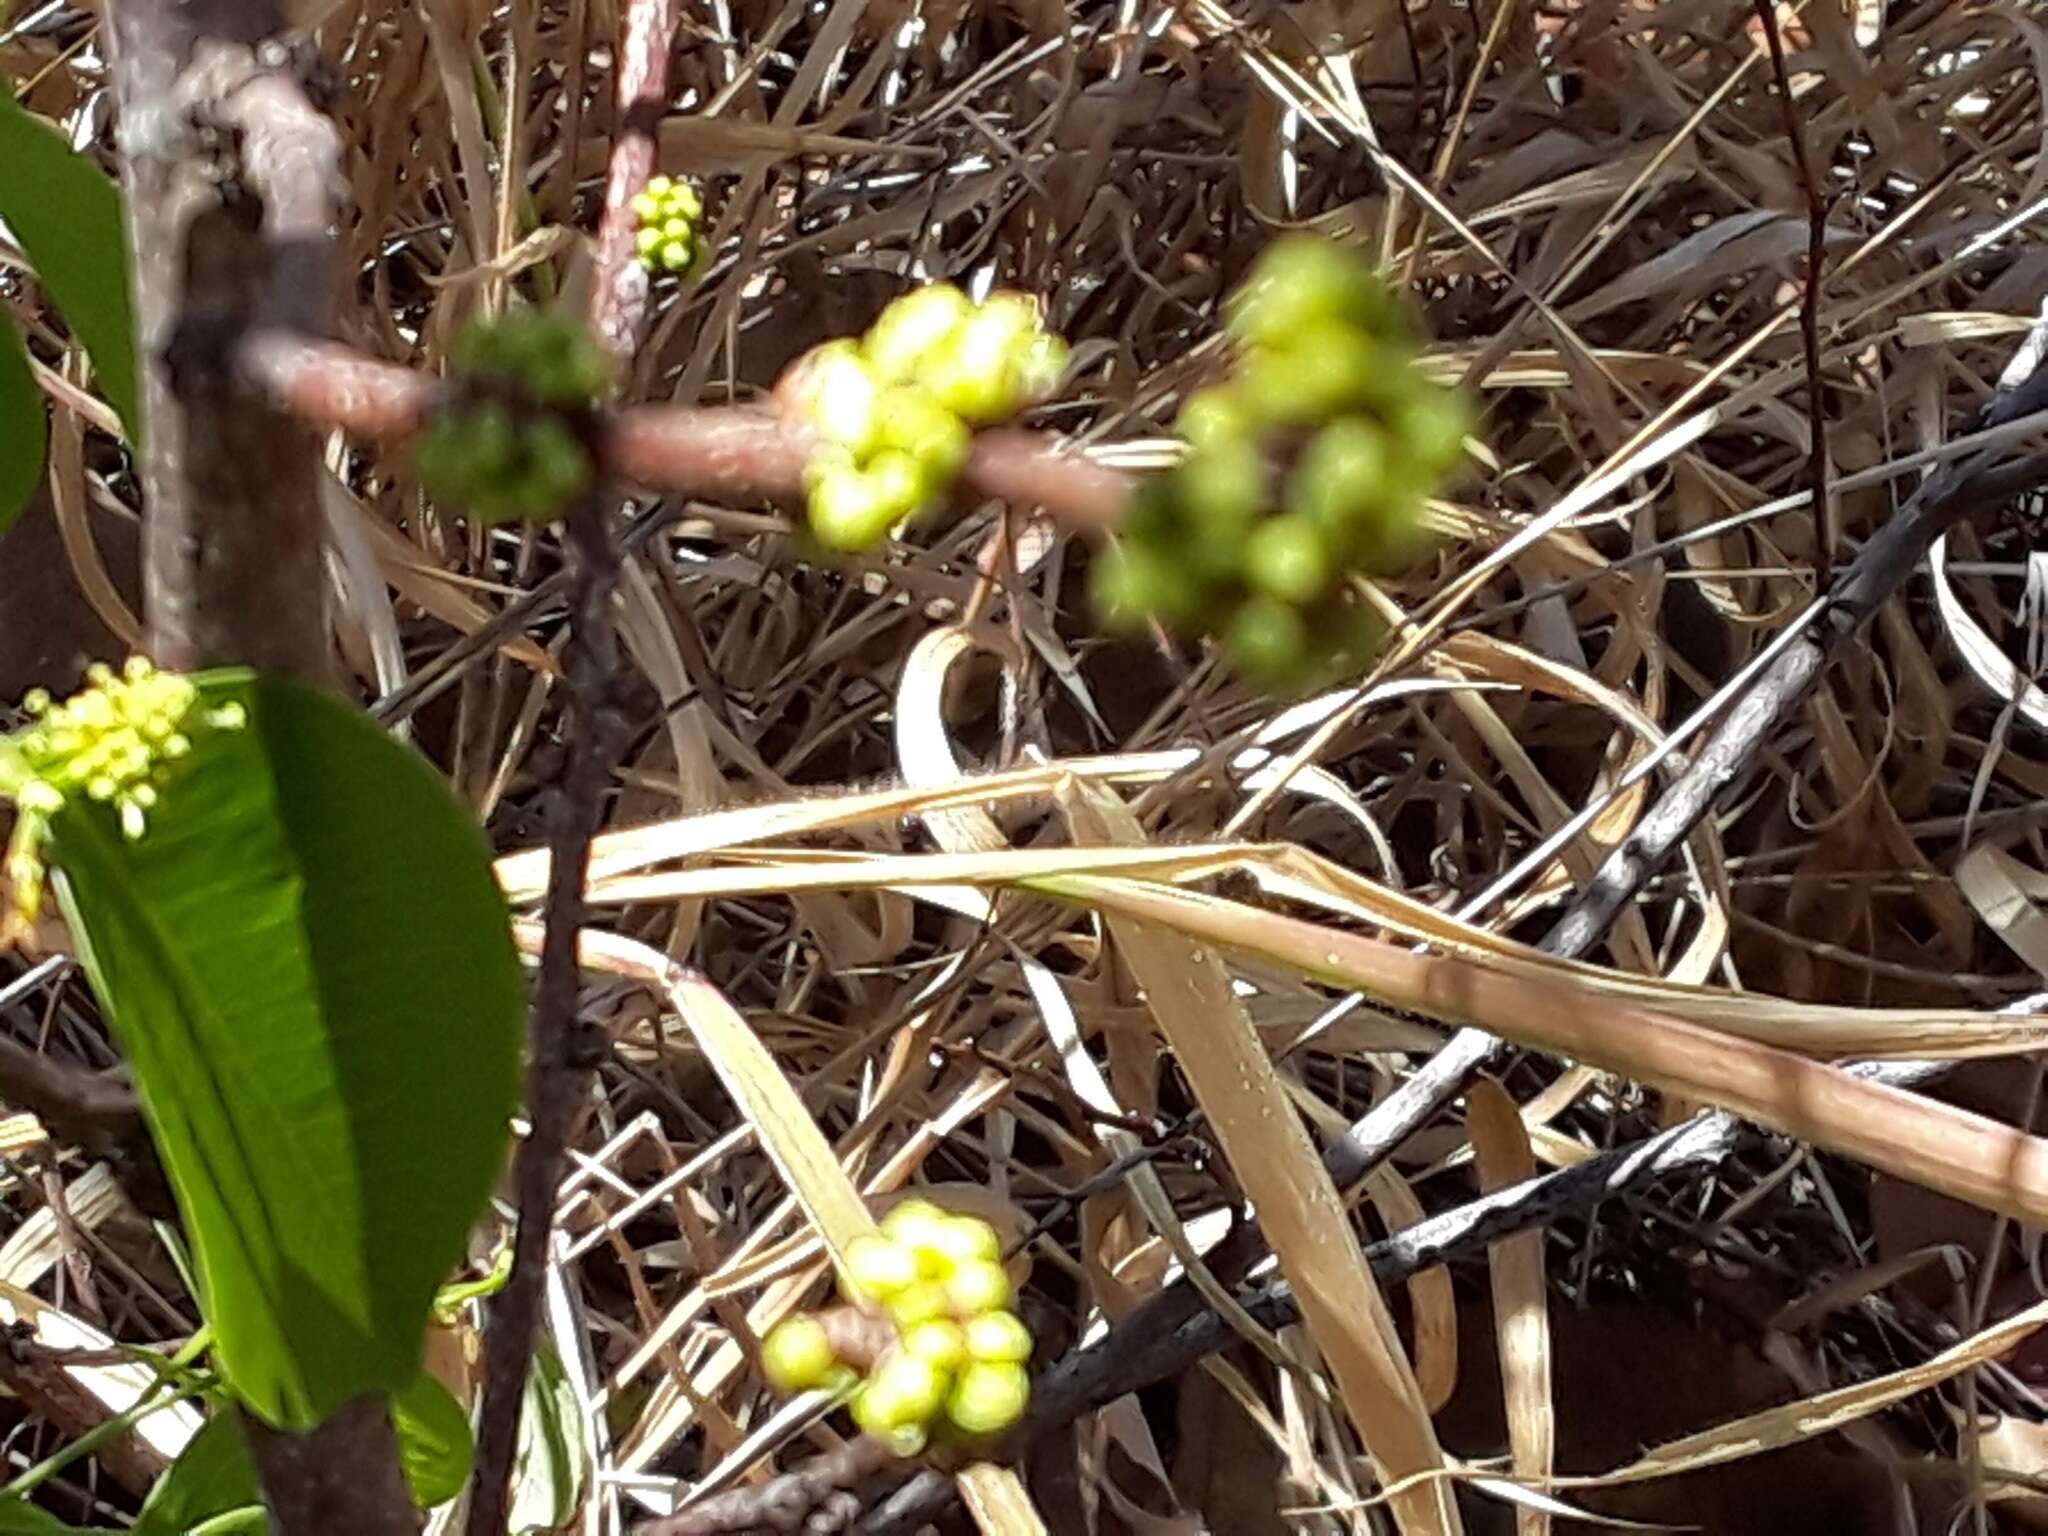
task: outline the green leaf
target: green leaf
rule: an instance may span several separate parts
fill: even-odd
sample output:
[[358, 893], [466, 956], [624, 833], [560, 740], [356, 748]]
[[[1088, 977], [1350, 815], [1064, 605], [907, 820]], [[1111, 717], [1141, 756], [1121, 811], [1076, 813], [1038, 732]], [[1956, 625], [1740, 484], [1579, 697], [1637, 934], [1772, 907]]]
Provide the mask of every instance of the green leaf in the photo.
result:
[[572, 1518], [582, 1498], [584, 1425], [577, 1396], [551, 1343], [542, 1339], [535, 1348], [524, 1395], [508, 1528], [514, 1534], [557, 1531]]
[[[233, 1410], [215, 1413], [151, 1490], [134, 1529], [134, 1536], [181, 1536], [199, 1530], [227, 1532], [241, 1528], [231, 1522], [240, 1518], [251, 1532], [263, 1532], [265, 1515], [258, 1477]], [[423, 1372], [391, 1400], [391, 1413], [406, 1476], [416, 1502], [428, 1510], [461, 1494], [469, 1474], [474, 1447], [468, 1419], [460, 1404], [438, 1380]]]
[[35, 385], [21, 339], [10, 323], [0, 319], [0, 533], [4, 533], [34, 490], [42, 475], [47, 431], [42, 395]]
[[139, 838], [126, 837], [109, 808], [74, 795], [50, 817], [50, 857], [84, 963], [122, 1044], [191, 1237], [204, 1314], [216, 1331], [222, 1374], [245, 1404], [275, 1426], [304, 1431], [359, 1392], [403, 1390], [416, 1376], [429, 1308], [502, 1168], [515, 1096], [525, 988], [486, 845], [468, 810], [425, 763], [340, 699], [292, 682], [224, 671], [199, 678], [203, 708], [241, 707], [246, 726], [195, 731]]
[[408, 1388], [392, 1398], [391, 1411], [403, 1468], [415, 1502], [429, 1510], [460, 1495], [468, 1479], [475, 1450], [468, 1414], [447, 1387], [433, 1376], [422, 1371]]
[[0, 1499], [0, 1536], [117, 1536], [109, 1527], [75, 1527], [21, 1498]]
[[131, 443], [139, 442], [138, 368], [125, 227], [118, 188], [93, 162], [72, 152], [59, 135], [0, 90], [0, 219], [11, 229], [64, 318], [91, 357], [99, 387], [120, 418]]
[[181, 1536], [219, 1518], [254, 1511], [259, 1532], [264, 1514], [257, 1476], [233, 1409], [215, 1412], [152, 1487], [134, 1529], [135, 1536]]

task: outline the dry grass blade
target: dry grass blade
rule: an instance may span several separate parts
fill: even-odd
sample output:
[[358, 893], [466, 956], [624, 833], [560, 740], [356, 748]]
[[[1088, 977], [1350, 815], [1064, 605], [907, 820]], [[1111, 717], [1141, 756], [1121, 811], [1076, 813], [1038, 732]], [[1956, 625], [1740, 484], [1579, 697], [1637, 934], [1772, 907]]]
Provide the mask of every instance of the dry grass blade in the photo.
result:
[[1601, 1475], [1557, 1477], [1555, 1487], [1603, 1487], [1652, 1480], [1747, 1458], [1836, 1430], [2003, 1355], [2048, 1321], [2048, 1302], [2024, 1310], [1960, 1342], [1924, 1363], [1738, 1419], [1659, 1447], [1627, 1465]]
[[[838, 1265], [852, 1240], [877, 1228], [869, 1208], [771, 1054], [716, 987], [645, 946], [600, 930], [585, 930], [578, 944], [585, 964], [626, 976], [660, 989], [697, 1042]], [[987, 1536], [1044, 1536], [1045, 1527], [1013, 1470], [979, 1462], [958, 1474], [965, 1494]]]
[[1779, 1050], [1724, 1036], [1646, 1009], [1607, 1001], [1586, 989], [1504, 973], [1483, 962], [1427, 954], [1177, 890], [1114, 879], [1063, 877], [1029, 884], [1106, 911], [1138, 917], [1233, 951], [1255, 953], [1296, 965], [1318, 978], [1430, 1016], [1464, 1024], [1661, 1088], [1689, 1102], [1716, 1106], [1972, 1204], [2026, 1221], [2048, 1221], [2048, 1140]]
[[[1491, 1243], [1488, 1256], [1496, 1333], [1515, 1478], [1538, 1487], [1546, 1485], [1552, 1471], [1556, 1440], [1543, 1234], [1532, 1230]], [[1512, 1099], [1498, 1083], [1486, 1078], [1475, 1084], [1467, 1100], [1467, 1115], [1482, 1191], [1492, 1191], [1534, 1175], [1535, 1165], [1526, 1128]], [[1543, 1507], [1516, 1506], [1517, 1536], [1548, 1536], [1552, 1513]]]
[[[1438, 1466], [1442, 1460], [1425, 1402], [1395, 1331], [1393, 1319], [1344, 1213], [1342, 1201], [1295, 1115], [1292, 1103], [1216, 957], [1166, 927], [1110, 917], [1110, 932], [1144, 994], [1154, 1023], [1177, 1056], [1255, 1210], [1278, 1262], [1302, 1299], [1305, 1321], [1336, 1378], [1338, 1390], [1375, 1464], [1389, 1482]], [[1122, 802], [1077, 784], [1067, 805], [1077, 833], [1089, 841], [1122, 842], [1140, 835]], [[1404, 1532], [1456, 1532], [1463, 1528], [1443, 1486], [1432, 1481], [1394, 1499], [1394, 1516]]]
[[[2028, 1018], [1952, 1008], [1860, 1008], [1765, 999], [1654, 977], [1636, 977], [1579, 962], [1563, 961], [1443, 913], [1294, 846], [1235, 843], [889, 855], [749, 848], [725, 841], [757, 828], [774, 835], [872, 819], [870, 805], [842, 815], [824, 807], [763, 807], [759, 813], [719, 812], [620, 838], [613, 859], [636, 864], [695, 851], [724, 853], [732, 863], [678, 872], [597, 878], [589, 895], [594, 902], [618, 905], [724, 896], [946, 885], [1016, 885], [1046, 888], [1068, 879], [1137, 877], [1183, 882], [1245, 872], [1276, 897], [1304, 902], [1513, 974], [1585, 989], [1624, 1004], [1656, 1009], [1715, 1030], [1820, 1057], [1954, 1057], [2011, 1054], [2038, 1047], [2048, 1035], [2048, 1026]], [[1251, 933], [1304, 970], [1320, 970], [1307, 956], [1322, 929], [1239, 903], [1222, 902], [1239, 913]], [[988, 784], [969, 781], [947, 788], [872, 796], [871, 808], [898, 814], [941, 811], [991, 797]], [[1019, 776], [1000, 789], [1035, 797], [1058, 780], [1052, 768]], [[500, 881], [525, 880], [545, 866], [520, 853], [499, 862]], [[1144, 779], [1150, 770], [1135, 764], [1127, 774], [1089, 764], [1089, 777]], [[1184, 890], [1176, 898], [1191, 904], [1223, 900]], [[524, 885], [509, 885], [507, 893], [518, 899]]]

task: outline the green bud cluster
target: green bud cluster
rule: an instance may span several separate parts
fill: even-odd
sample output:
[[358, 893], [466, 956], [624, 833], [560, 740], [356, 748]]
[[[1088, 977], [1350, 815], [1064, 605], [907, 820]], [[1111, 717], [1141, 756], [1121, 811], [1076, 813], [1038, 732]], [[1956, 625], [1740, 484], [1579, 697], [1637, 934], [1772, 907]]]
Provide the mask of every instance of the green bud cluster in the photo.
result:
[[948, 493], [967, 458], [973, 428], [1000, 423], [1049, 394], [1066, 367], [1065, 343], [1045, 330], [1036, 303], [1022, 293], [998, 292], [977, 305], [951, 284], [932, 284], [893, 300], [862, 339], [831, 342], [813, 351], [792, 378], [790, 404], [815, 427], [822, 442], [805, 469], [811, 529], [826, 545], [851, 552], [869, 547]]
[[0, 796], [17, 805], [16, 823], [5, 855], [5, 871], [13, 885], [13, 922], [32, 923], [38, 909], [45, 874], [38, 852], [53, 815], [77, 799], [110, 805], [126, 838], [140, 839], [171, 771], [191, 753], [197, 732], [240, 728], [246, 721], [239, 703], [202, 708], [198, 686], [186, 676], [158, 671], [145, 657], [131, 657], [118, 674], [102, 663], [88, 669], [88, 687], [66, 701], [54, 701], [44, 689], [30, 692], [21, 705], [31, 723], [0, 741]]
[[458, 382], [456, 397], [435, 415], [415, 444], [415, 462], [423, 483], [436, 498], [461, 502], [486, 521], [549, 520], [569, 498], [590, 485], [594, 466], [578, 428], [610, 377], [610, 361], [579, 323], [566, 316], [532, 308], [473, 321], [458, 340], [453, 353]]
[[635, 236], [636, 259], [650, 270], [686, 276], [700, 264], [707, 252], [699, 230], [705, 208], [699, 191], [686, 180], [657, 175], [650, 178], [630, 203], [639, 224]]
[[1229, 378], [1188, 398], [1177, 422], [1189, 452], [1174, 470], [1146, 480], [1132, 498], [1115, 547], [1097, 562], [1090, 578], [1097, 607], [1112, 627], [1134, 628], [1155, 620], [1174, 628], [1214, 630], [1238, 667], [1264, 687], [1295, 688], [1368, 656], [1380, 641], [1380, 627], [1345, 588], [1351, 572], [1391, 572], [1414, 558], [1425, 498], [1462, 455], [1467, 413], [1457, 395], [1423, 378], [1396, 300], [1366, 261], [1321, 237], [1291, 234], [1271, 244], [1225, 310], [1237, 363]]
[[1032, 1334], [1011, 1308], [1012, 1292], [995, 1229], [977, 1218], [949, 1214], [927, 1201], [910, 1200], [891, 1210], [878, 1232], [859, 1237], [849, 1248], [840, 1288], [849, 1302], [888, 1318], [896, 1338], [862, 1379], [836, 1353], [828, 1330], [815, 1316], [797, 1316], [780, 1325], [763, 1343], [764, 1368], [772, 1385], [785, 1392], [821, 1388], [851, 1392], [850, 1410], [858, 1426], [904, 1456], [919, 1454], [935, 1435], [973, 1440], [999, 1433], [1020, 1419], [1030, 1398], [1027, 1363], [1033, 1350]]

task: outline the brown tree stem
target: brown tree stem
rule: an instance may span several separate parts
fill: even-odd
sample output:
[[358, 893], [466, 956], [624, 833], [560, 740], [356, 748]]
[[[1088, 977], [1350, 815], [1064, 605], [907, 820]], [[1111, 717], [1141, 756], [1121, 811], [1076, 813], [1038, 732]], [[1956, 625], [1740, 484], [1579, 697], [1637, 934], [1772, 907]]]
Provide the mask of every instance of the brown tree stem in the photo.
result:
[[[180, 671], [235, 664], [322, 682], [332, 679], [317, 435], [306, 422], [252, 386], [240, 366], [241, 345], [254, 328], [320, 333], [332, 302], [342, 147], [334, 126], [307, 98], [282, 49], [253, 46], [285, 30], [276, 0], [111, 0], [108, 7], [143, 386], [144, 596], [149, 648], [157, 663]], [[419, 1529], [384, 1398], [358, 1398], [303, 1435], [244, 1421], [274, 1529], [286, 1536], [399, 1536]]]

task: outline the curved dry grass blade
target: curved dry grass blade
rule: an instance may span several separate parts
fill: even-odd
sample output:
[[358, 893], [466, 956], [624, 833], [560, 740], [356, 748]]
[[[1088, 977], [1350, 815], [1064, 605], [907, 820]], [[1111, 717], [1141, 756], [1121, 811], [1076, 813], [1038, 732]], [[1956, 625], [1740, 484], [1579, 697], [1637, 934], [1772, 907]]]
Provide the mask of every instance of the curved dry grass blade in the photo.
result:
[[[1542, 1229], [1534, 1229], [1498, 1240], [1488, 1247], [1496, 1335], [1515, 1478], [1538, 1487], [1546, 1484], [1553, 1470], [1556, 1432]], [[1536, 1170], [1527, 1131], [1515, 1103], [1496, 1081], [1480, 1079], [1467, 1096], [1467, 1120], [1483, 1193], [1489, 1193], [1533, 1176]], [[1517, 1536], [1548, 1536], [1552, 1513], [1543, 1507], [1516, 1505]]]
[[[656, 951], [618, 935], [586, 929], [578, 941], [585, 963], [658, 987], [695, 1037], [786, 1184], [839, 1265], [854, 1238], [876, 1229], [869, 1207], [767, 1048], [715, 986]], [[975, 1463], [958, 1474], [963, 1492], [988, 1536], [1044, 1536], [1045, 1529], [1015, 1473], [1007, 1468]]]
[[[1278, 1262], [1302, 1301], [1304, 1319], [1331, 1369], [1355, 1426], [1388, 1482], [1443, 1464], [1430, 1417], [1381, 1292], [1369, 1269], [1338, 1194], [1294, 1112], [1290, 1098], [1217, 958], [1167, 926], [1110, 917], [1110, 931], [1145, 995], [1152, 1017], [1177, 1058], [1249, 1197]], [[1128, 808], [1105, 792], [1076, 784], [1067, 799], [1068, 816], [1089, 841], [1127, 842], [1142, 836]], [[1444, 1486], [1432, 1481], [1393, 1501], [1395, 1519], [1404, 1532], [1459, 1532], [1461, 1522]]]
[[1668, 1015], [1605, 1000], [1592, 990], [1456, 957], [1422, 955], [1401, 947], [1188, 892], [1123, 880], [1066, 877], [1028, 882], [1031, 888], [1104, 910], [1156, 922], [1231, 951], [1250, 951], [1300, 966], [1306, 973], [1431, 1017], [1474, 1026], [1535, 1049], [1605, 1068], [1696, 1103], [1708, 1104], [1980, 1207], [2028, 1222], [2048, 1222], [2048, 1142], [1997, 1122], [1776, 1049], [1721, 1035]]

